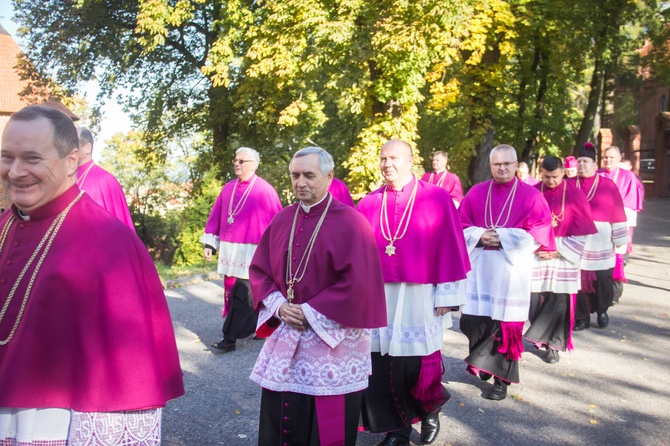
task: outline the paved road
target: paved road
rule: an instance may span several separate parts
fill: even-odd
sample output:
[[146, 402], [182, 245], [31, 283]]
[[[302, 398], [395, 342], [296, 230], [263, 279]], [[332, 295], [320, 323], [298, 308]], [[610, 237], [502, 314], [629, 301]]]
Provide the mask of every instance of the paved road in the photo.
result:
[[[605, 329], [594, 328], [574, 334], [575, 351], [561, 355], [561, 361], [554, 365], [545, 364], [529, 343], [521, 361], [521, 384], [510, 386], [507, 399], [498, 403], [481, 397], [491, 385], [467, 374], [463, 360], [467, 353], [466, 337], [458, 330], [458, 314], [454, 319], [454, 328], [445, 331], [442, 351], [446, 367], [443, 380], [453, 397], [441, 412], [442, 429], [435, 445], [469, 446], [496, 445], [532, 446], [537, 445], [581, 445], [670, 446], [670, 270], [670, 199], [646, 202], [635, 237], [635, 250], [626, 269], [628, 280], [621, 303], [610, 310], [611, 324]], [[256, 445], [260, 389], [247, 379], [263, 341], [238, 340], [238, 351], [221, 355], [208, 346], [219, 338], [221, 325], [220, 312], [223, 291], [220, 283], [209, 281], [168, 291], [167, 295], [174, 322], [187, 391], [185, 396], [168, 404], [163, 416], [163, 441], [167, 446]], [[361, 433], [357, 445], [373, 446], [382, 436]], [[421, 444], [416, 428], [412, 444]]]

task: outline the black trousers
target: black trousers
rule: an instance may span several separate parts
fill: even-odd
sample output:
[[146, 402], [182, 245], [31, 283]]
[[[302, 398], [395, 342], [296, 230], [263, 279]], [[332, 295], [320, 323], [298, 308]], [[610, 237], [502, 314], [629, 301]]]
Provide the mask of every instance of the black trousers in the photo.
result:
[[[315, 399], [314, 396], [289, 392], [277, 392], [262, 388], [258, 446], [276, 446], [286, 444], [294, 446], [320, 446], [319, 431]], [[362, 391], [344, 395], [345, 405], [345, 446], [355, 446], [358, 430], [358, 426], [362, 396]]]
[[483, 371], [493, 375], [507, 382], [519, 383], [519, 368], [518, 361], [508, 360], [506, 356], [498, 352], [502, 335], [502, 330], [499, 321], [494, 320], [486, 316], [479, 316], [462, 314], [460, 321], [460, 326], [461, 332], [467, 336], [469, 341], [469, 350], [470, 354], [465, 359], [466, 363]]
[[411, 394], [419, 378], [422, 362], [422, 356], [402, 357], [395, 357], [388, 355], [381, 355], [378, 351], [371, 354], [372, 360], [372, 374], [369, 379], [369, 387], [364, 390], [362, 412], [363, 425], [373, 433], [395, 431], [403, 435], [409, 436], [413, 419], [424, 415], [419, 402]]
[[559, 294], [548, 292], [544, 293], [532, 293], [529, 314], [529, 320], [531, 324], [524, 336], [528, 339], [535, 343], [541, 343], [552, 347], [557, 350], [567, 351], [566, 350], [570, 327], [570, 294]]
[[577, 295], [577, 300], [575, 310], [575, 320], [589, 319], [591, 313], [604, 313], [612, 306], [614, 295], [614, 287], [612, 278], [614, 269], [612, 269], [595, 271], [597, 279], [593, 284], [594, 293], [579, 291]]
[[232, 342], [239, 338], [244, 338], [249, 336], [255, 332], [258, 315], [253, 309], [252, 297], [251, 296], [249, 280], [241, 279], [238, 278], [232, 288], [230, 297], [231, 301], [231, 307], [224, 321], [222, 331], [224, 338]]

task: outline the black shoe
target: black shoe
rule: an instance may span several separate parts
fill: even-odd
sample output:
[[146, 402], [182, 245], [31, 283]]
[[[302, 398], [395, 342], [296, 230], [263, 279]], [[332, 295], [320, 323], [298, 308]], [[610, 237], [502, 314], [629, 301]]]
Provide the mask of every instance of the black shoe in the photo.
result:
[[486, 399], [493, 400], [497, 401], [505, 399], [507, 395], [507, 384], [506, 384], [500, 380], [496, 379], [494, 383], [493, 388], [490, 393], [486, 397]]
[[483, 371], [480, 371], [479, 374], [479, 378], [484, 381], [488, 381], [492, 376], [491, 374]]
[[598, 313], [597, 319], [598, 325], [600, 328], [604, 328], [608, 326], [609, 322], [609, 318], [606, 312], [602, 312], [604, 313]]
[[224, 352], [228, 352], [235, 351], [236, 349], [236, 345], [235, 341], [230, 341], [226, 339], [222, 339], [221, 341], [213, 343], [210, 345], [213, 347]]
[[391, 433], [386, 435], [386, 437], [380, 442], [375, 445], [377, 446], [410, 446], [409, 439]]
[[434, 442], [438, 435], [440, 428], [439, 411], [432, 414], [426, 415], [421, 421], [421, 440], [423, 444], [430, 444]]
[[543, 361], [549, 364], [554, 364], [560, 361], [559, 352], [548, 347], [545, 356], [543, 357]]
[[587, 319], [576, 320], [573, 329], [573, 331], [581, 331], [590, 328], [590, 321], [587, 317]]

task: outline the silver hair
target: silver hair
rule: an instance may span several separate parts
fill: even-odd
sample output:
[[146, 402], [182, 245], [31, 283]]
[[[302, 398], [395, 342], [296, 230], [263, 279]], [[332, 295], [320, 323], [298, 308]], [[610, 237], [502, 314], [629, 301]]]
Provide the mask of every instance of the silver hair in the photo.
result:
[[325, 150], [319, 147], [313, 146], [309, 146], [299, 150], [293, 155], [289, 168], [295, 158], [301, 157], [313, 154], [317, 155], [319, 159], [319, 169], [323, 175], [328, 175], [334, 168], [334, 162], [332, 156]]
[[493, 156], [493, 155], [499, 151], [504, 151], [513, 153], [514, 157], [514, 161], [517, 161], [517, 155], [516, 150], [513, 146], [506, 144], [502, 144], [495, 146], [491, 151], [489, 157], [490, 162]]
[[258, 168], [260, 163], [260, 156], [259, 152], [252, 148], [248, 147], [241, 147], [236, 150], [236, 155], [240, 153], [245, 153], [252, 157], [256, 164], [256, 168]]

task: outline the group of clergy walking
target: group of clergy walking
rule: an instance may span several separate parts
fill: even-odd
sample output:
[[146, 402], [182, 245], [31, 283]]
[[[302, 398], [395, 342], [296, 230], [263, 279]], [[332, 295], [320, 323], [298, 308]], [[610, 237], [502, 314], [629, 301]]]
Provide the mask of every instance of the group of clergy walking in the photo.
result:
[[[459, 178], [447, 170], [448, 154], [438, 151], [432, 157], [433, 169], [419, 180], [412, 174], [414, 160], [409, 143], [392, 139], [380, 149], [380, 169], [385, 184], [354, 206], [345, 184], [333, 177], [333, 158], [323, 149], [309, 146], [295, 153], [288, 167], [297, 203], [282, 209], [275, 191], [255, 174], [260, 158], [255, 149], [239, 148], [234, 163], [237, 178], [225, 185], [211, 213], [203, 237], [206, 258], [219, 251], [219, 272], [224, 275], [225, 317], [223, 339], [211, 345], [225, 352], [235, 350], [235, 340], [252, 334], [266, 340], [249, 379], [262, 387], [258, 444], [354, 445], [361, 419], [365, 429], [386, 434], [378, 445], [408, 445], [413, 423], [421, 421], [421, 442], [431, 444], [440, 432], [440, 408], [451, 397], [440, 381], [444, 370], [441, 353], [444, 329], [451, 326], [450, 312], [461, 310], [460, 329], [470, 340], [466, 371], [494, 384], [485, 397], [496, 401], [506, 398], [508, 384], [519, 382], [519, 365], [524, 337], [545, 351], [545, 362], [558, 362], [558, 352], [572, 349], [571, 329], [589, 325], [590, 313], [597, 313], [599, 327], [608, 326], [607, 310], [613, 304], [613, 283], [615, 260], [615, 248], [629, 242], [623, 203], [614, 182], [596, 174], [594, 149], [587, 145], [574, 160], [580, 175], [568, 180], [561, 159], [548, 155], [541, 164], [541, 181], [532, 186], [517, 171], [516, 149], [500, 144], [490, 154], [491, 180], [473, 186], [464, 198]], [[531, 323], [524, 336], [523, 327], [528, 319]]]
[[[379, 445], [408, 445], [413, 423], [420, 422], [421, 443], [432, 444], [440, 433], [440, 409], [451, 397], [442, 383], [443, 330], [451, 326], [451, 312], [461, 310], [460, 329], [469, 339], [466, 371], [494, 384], [484, 397], [494, 400], [505, 399], [508, 385], [518, 382], [524, 323], [532, 321], [525, 337], [547, 352], [544, 360], [556, 363], [559, 351], [571, 349], [571, 329], [587, 328], [593, 312], [600, 327], [608, 326], [607, 310], [614, 300], [614, 280], [624, 281], [623, 262], [616, 262], [615, 248], [628, 245], [630, 219], [616, 185], [629, 174], [608, 170], [596, 175], [594, 148], [586, 146], [578, 156], [578, 177], [565, 181], [561, 159], [546, 156], [541, 166], [542, 181], [533, 187], [516, 178], [517, 158], [514, 147], [499, 144], [490, 154], [491, 180], [476, 185], [463, 197], [459, 179], [447, 170], [447, 154], [438, 151], [433, 158], [434, 170], [419, 180], [412, 173], [414, 161], [409, 143], [393, 139], [380, 148], [380, 169], [385, 184], [354, 205], [345, 184], [333, 177], [334, 162], [330, 154], [318, 146], [297, 150], [288, 166], [297, 202], [283, 209], [274, 188], [256, 174], [261, 156], [253, 148], [238, 148], [233, 161], [236, 178], [224, 186], [213, 207], [202, 238], [206, 260], [217, 256], [218, 270], [224, 277], [223, 338], [211, 346], [224, 352], [234, 351], [237, 339], [253, 335], [265, 341], [249, 378], [261, 387], [259, 445], [355, 445], [360, 420], [370, 432], [386, 433]], [[0, 413], [0, 442], [25, 445], [160, 444], [161, 407], [185, 391], [166, 299], [151, 258], [135, 232], [128, 214], [110, 211], [120, 199], [95, 188], [99, 182], [115, 183], [91, 161], [92, 136], [59, 111], [32, 105], [12, 115], [2, 135], [0, 176], [14, 203], [0, 218]]]

